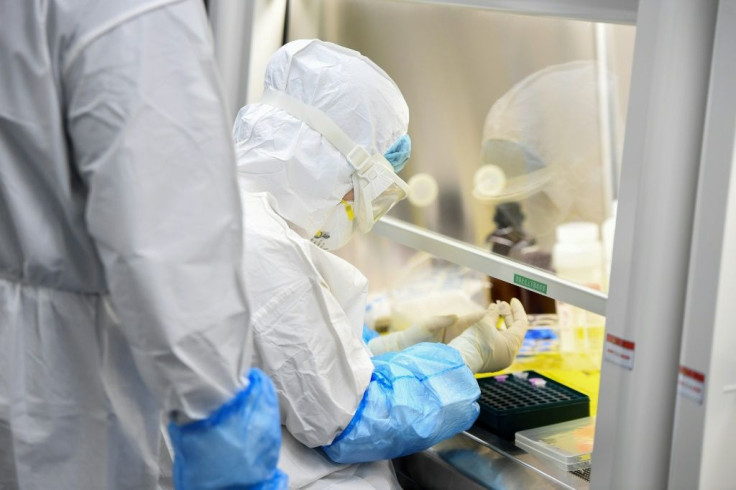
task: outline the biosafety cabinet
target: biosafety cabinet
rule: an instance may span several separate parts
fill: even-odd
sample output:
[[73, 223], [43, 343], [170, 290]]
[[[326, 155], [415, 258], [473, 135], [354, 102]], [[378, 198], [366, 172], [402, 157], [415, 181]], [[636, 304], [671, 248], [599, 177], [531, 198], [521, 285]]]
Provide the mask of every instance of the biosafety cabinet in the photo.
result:
[[[286, 40], [316, 37], [355, 49], [370, 57], [398, 83], [409, 105], [413, 155], [402, 175], [412, 186], [413, 198], [397, 205], [371, 232], [341, 253], [367, 274], [377, 297], [397, 283], [397, 271], [413, 270], [419, 257], [462, 267], [469, 276], [429, 276], [443, 281], [480, 277], [489, 289], [472, 293], [488, 301], [503, 283], [554, 301], [559, 354], [569, 370], [593, 379], [592, 397], [595, 427], [590, 476], [564, 472], [477, 427], [441, 446], [395, 462], [398, 471], [420, 488], [704, 488], [736, 488], [727, 466], [736, 460], [736, 173], [732, 172], [736, 139], [736, 0], [414, 0], [219, 0], [208, 5], [230, 116], [245, 102], [259, 100], [265, 61]], [[502, 202], [517, 201], [535, 254], [491, 253], [490, 240]], [[602, 265], [599, 281], [565, 273], [592, 257]], [[462, 465], [446, 455], [458, 446], [476, 453], [472, 465]], [[597, 246], [583, 248], [584, 232], [561, 225], [583, 222], [594, 224], [588, 237]], [[572, 322], [572, 337], [564, 330]]]

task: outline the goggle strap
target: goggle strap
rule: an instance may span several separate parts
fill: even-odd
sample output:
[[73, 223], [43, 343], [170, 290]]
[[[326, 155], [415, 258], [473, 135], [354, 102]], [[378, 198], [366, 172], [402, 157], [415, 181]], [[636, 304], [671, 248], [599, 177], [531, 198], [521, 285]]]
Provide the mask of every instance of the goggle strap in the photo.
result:
[[328, 116], [318, 108], [308, 105], [297, 99], [281, 91], [266, 88], [262, 97], [261, 102], [283, 110], [295, 118], [300, 120], [325, 137], [348, 161], [359, 174], [364, 172], [370, 159], [370, 153], [363, 147], [354, 143], [352, 139]]

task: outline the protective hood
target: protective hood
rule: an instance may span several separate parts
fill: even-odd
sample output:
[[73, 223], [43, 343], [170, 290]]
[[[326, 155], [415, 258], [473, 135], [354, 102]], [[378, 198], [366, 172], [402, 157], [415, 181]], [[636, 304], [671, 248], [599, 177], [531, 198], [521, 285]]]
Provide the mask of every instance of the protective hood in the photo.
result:
[[[244, 107], [239, 112], [233, 129], [241, 190], [252, 192], [267, 192], [276, 198], [278, 212], [303, 238], [311, 238], [325, 222], [342, 198], [353, 186], [354, 169], [339, 150], [317, 131], [285, 110], [259, 101]], [[408, 107], [398, 87], [384, 71], [360, 53], [334, 44], [316, 40], [298, 40], [286, 44], [271, 57], [265, 73], [264, 92], [279, 92], [321, 111], [354, 142], [372, 153], [382, 155], [408, 131]]]

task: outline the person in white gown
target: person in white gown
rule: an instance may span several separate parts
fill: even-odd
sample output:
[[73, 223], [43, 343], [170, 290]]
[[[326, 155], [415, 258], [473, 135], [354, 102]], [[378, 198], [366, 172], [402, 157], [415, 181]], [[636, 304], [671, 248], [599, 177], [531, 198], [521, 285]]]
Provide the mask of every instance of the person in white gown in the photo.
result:
[[[433, 341], [437, 330], [449, 325], [440, 318], [423, 324], [388, 341], [371, 342], [374, 352], [362, 340], [367, 281], [357, 269], [329, 251], [346, 244], [354, 231], [368, 232], [376, 220], [406, 195], [406, 184], [395, 174], [409, 158], [408, 107], [398, 87], [382, 69], [356, 51], [318, 40], [300, 40], [287, 43], [272, 56], [266, 69], [263, 99], [240, 110], [233, 128], [241, 198], [248, 213], [245, 217], [245, 269], [254, 335], [254, 363], [274, 379], [282, 413], [283, 441], [280, 464], [294, 488], [398, 488], [389, 459], [424, 449], [469, 427], [477, 417], [479, 389], [472, 373], [499, 370], [511, 364], [528, 326], [521, 303], [491, 305], [484, 316], [447, 345]], [[496, 329], [499, 313], [503, 314], [508, 329]]]
[[249, 312], [243, 290], [241, 210], [235, 178], [234, 154], [221, 98], [207, 21], [201, 0], [26, 0], [0, 2], [0, 311], [0, 489], [156, 490], [162, 420], [171, 420], [170, 433], [175, 452], [174, 477], [177, 488], [211, 488], [216, 485], [286, 487], [286, 477], [276, 469], [280, 442], [279, 415], [274, 387], [261, 371], [251, 368]]

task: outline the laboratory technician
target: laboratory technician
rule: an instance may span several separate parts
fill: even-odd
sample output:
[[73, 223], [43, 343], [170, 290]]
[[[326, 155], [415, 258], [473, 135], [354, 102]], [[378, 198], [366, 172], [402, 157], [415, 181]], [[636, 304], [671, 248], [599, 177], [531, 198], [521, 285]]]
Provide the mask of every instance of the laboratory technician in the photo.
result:
[[[354, 231], [368, 232], [376, 220], [406, 195], [406, 184], [394, 173], [409, 159], [408, 108], [400, 90], [384, 71], [358, 52], [317, 40], [301, 40], [288, 43], [273, 54], [266, 69], [264, 94], [261, 101], [240, 109], [234, 128], [241, 198], [245, 207], [246, 281], [255, 341], [254, 362], [274, 379], [281, 409], [283, 444], [279, 465], [288, 475], [293, 488], [398, 488], [389, 459], [421, 450], [470, 426], [477, 417], [479, 389], [472, 373], [502, 369], [512, 363], [527, 328], [526, 316], [518, 301], [490, 306], [486, 314], [448, 344], [425, 341], [443, 337], [436, 332], [457, 320], [454, 316], [433, 318], [405, 332], [365, 343], [362, 338], [367, 282], [361, 272], [329, 251], [346, 244]], [[496, 330], [499, 312], [509, 329]]]
[[268, 378], [250, 365], [249, 316], [241, 278], [242, 240], [240, 204], [234, 178], [234, 157], [219, 93], [208, 28], [201, 0], [25, 0], [0, 2], [0, 334], [0, 488], [81, 490], [157, 488], [161, 417], [174, 420], [169, 429], [176, 454], [174, 477], [178, 489], [236, 486], [240, 488], [286, 488], [286, 477], [276, 469], [280, 440], [276, 394]]

